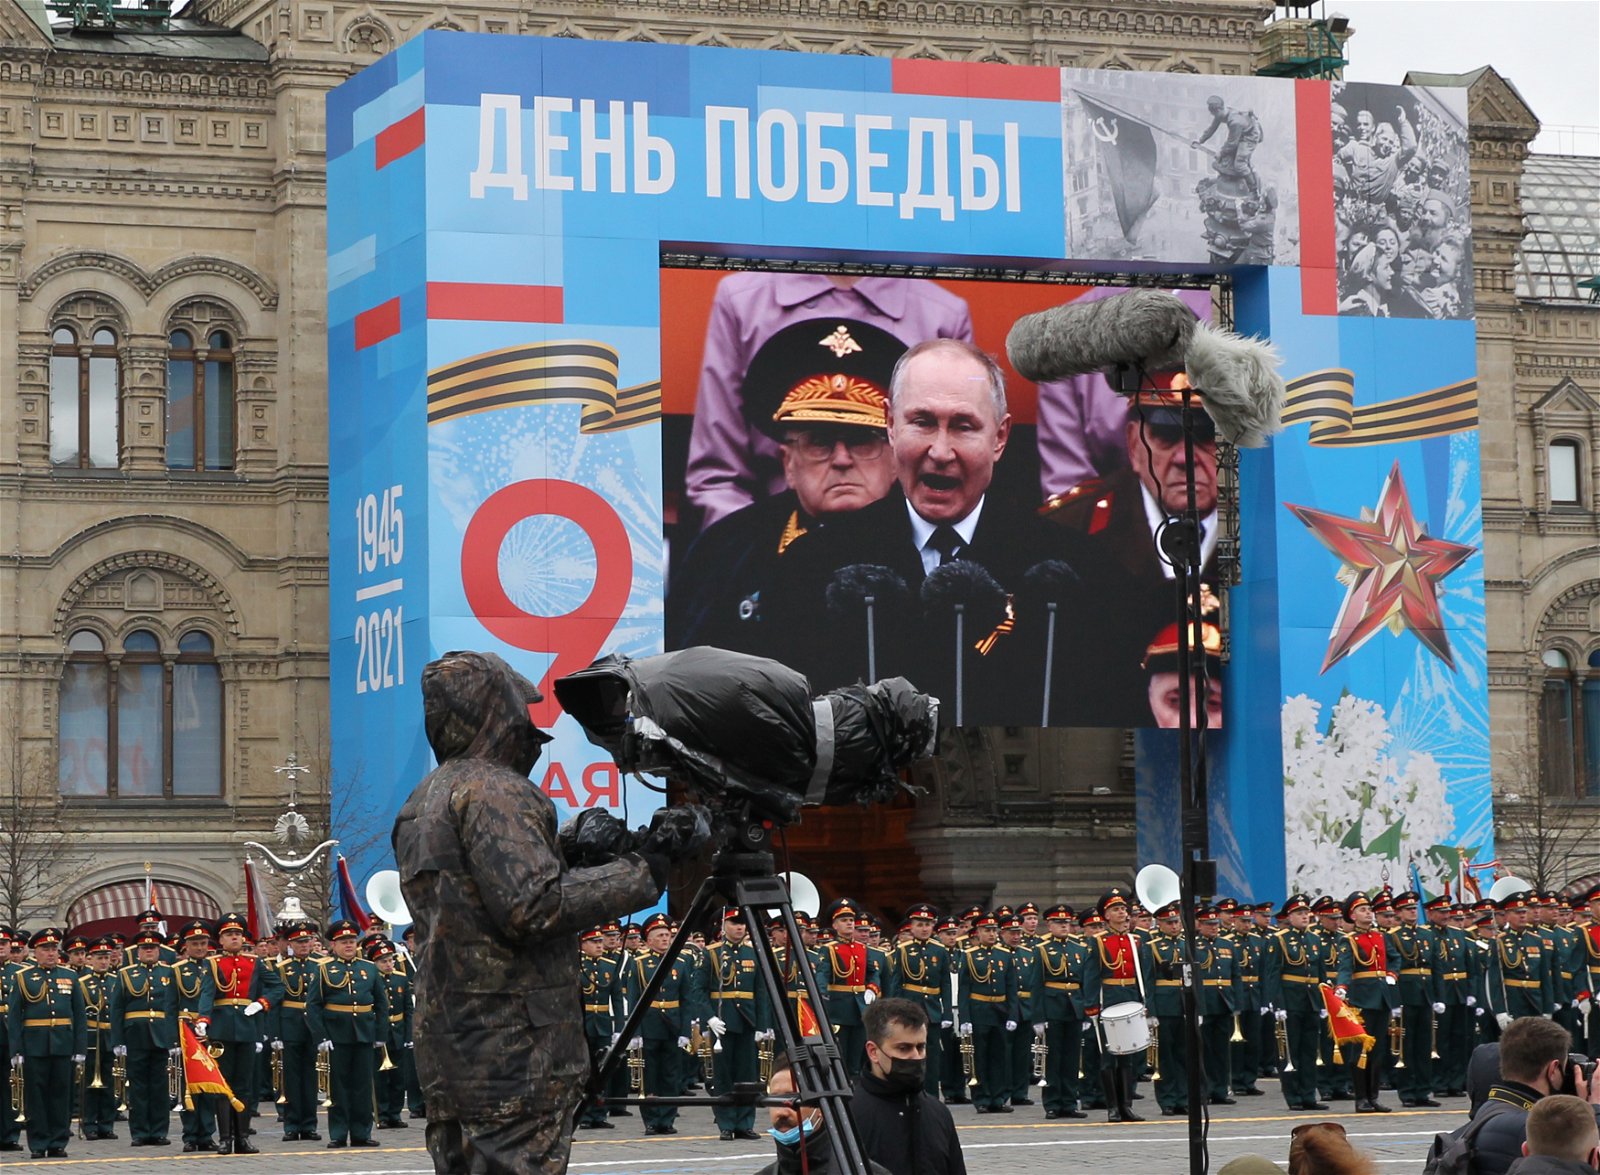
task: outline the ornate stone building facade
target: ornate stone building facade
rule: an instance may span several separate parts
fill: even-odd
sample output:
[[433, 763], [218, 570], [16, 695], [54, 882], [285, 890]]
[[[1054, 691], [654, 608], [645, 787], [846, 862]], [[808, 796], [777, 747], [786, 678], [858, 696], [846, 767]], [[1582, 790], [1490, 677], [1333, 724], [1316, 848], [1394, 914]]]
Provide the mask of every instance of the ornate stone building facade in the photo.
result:
[[[327, 605], [323, 98], [328, 88], [425, 28], [1040, 64], [1250, 74], [1271, 5], [1253, 0], [1154, 0], [1140, 4], [979, 0], [578, 0], [574, 3], [319, 3], [306, 0], [194, 0], [168, 30], [86, 35], [49, 25], [37, 0], [0, 0], [0, 668], [0, 796], [47, 816], [0, 843], [0, 910], [42, 848], [51, 868], [15, 900], [31, 920], [83, 914], [85, 897], [110, 884], [142, 882], [145, 860], [199, 909], [238, 900], [240, 843], [267, 830], [284, 800], [278, 767], [293, 753], [316, 769], [326, 761]], [[1519, 104], [1480, 136], [1480, 288], [1484, 388], [1517, 388], [1511, 400], [1486, 394], [1485, 483], [1491, 540], [1491, 614], [1496, 723], [1536, 734], [1547, 634], [1578, 664], [1589, 649], [1575, 639], [1594, 594], [1595, 311], [1567, 305], [1528, 308], [1515, 297], [1516, 177], [1532, 117]], [[1090, 897], [1110, 872], [1132, 871], [1132, 761], [1118, 733], [993, 730], [956, 741], [935, 782], [937, 802], [880, 817], [921, 854], [921, 885], [940, 898]], [[1547, 445], [1578, 438], [1588, 513], [1535, 508]]]

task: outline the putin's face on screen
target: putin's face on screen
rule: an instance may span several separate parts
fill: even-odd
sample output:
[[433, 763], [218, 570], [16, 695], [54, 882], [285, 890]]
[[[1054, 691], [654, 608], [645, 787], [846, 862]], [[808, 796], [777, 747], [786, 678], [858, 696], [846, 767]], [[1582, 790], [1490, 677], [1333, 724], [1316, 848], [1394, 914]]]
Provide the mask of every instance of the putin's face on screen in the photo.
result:
[[1011, 418], [998, 412], [990, 374], [981, 361], [959, 344], [945, 344], [918, 351], [907, 358], [892, 396], [890, 433], [903, 490], [918, 515], [931, 523], [958, 523], [973, 510], [990, 485], [995, 465], [1005, 450]]

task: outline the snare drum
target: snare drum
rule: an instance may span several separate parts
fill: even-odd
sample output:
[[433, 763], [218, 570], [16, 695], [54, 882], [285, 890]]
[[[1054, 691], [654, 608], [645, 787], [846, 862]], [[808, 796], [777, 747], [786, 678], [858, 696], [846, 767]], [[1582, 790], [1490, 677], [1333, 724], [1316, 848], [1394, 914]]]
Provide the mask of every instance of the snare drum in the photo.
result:
[[1124, 1002], [1107, 1007], [1102, 1013], [1100, 1019], [1104, 1042], [1103, 1051], [1116, 1055], [1129, 1055], [1146, 1052], [1150, 1039], [1146, 1008], [1138, 1002]]

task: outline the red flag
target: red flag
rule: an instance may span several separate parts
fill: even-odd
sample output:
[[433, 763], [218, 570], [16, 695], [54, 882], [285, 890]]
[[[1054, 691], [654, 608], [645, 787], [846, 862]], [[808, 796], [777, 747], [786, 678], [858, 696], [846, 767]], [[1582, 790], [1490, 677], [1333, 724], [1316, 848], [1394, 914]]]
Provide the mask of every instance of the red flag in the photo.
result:
[[802, 996], [797, 999], [797, 1018], [800, 1037], [804, 1038], [820, 1035], [820, 1028], [816, 1017], [807, 999]]
[[1369, 1054], [1376, 1042], [1374, 1037], [1368, 1034], [1359, 1010], [1350, 1006], [1327, 984], [1319, 985], [1328, 1017], [1327, 1022], [1336, 1047], [1359, 1042], [1362, 1048], [1357, 1068], [1366, 1069]]
[[243, 864], [247, 905], [246, 915], [248, 924], [247, 928], [253, 940], [259, 941], [262, 937], [275, 931], [275, 922], [272, 914], [270, 901], [250, 859], [246, 858]]
[[1100, 152], [1121, 228], [1129, 239], [1138, 222], [1156, 201], [1155, 179], [1159, 156], [1150, 124], [1107, 106], [1080, 93], [1079, 98], [1090, 121], [1091, 129], [1100, 145]]
[[[185, 1081], [184, 1106], [187, 1110], [194, 1110], [193, 1097], [195, 1093], [220, 1095], [227, 1098], [235, 1111], [244, 1111], [245, 1104], [235, 1097], [228, 1083], [210, 1054], [207, 1045], [196, 1037], [188, 1020], [179, 1020]], [[237, 1043], [230, 1043], [217, 1046], [221, 1048], [255, 1047]]]
[[338, 856], [337, 875], [340, 908], [344, 917], [356, 923], [360, 931], [364, 934], [370, 927], [373, 920], [361, 905], [345, 859], [342, 854]]

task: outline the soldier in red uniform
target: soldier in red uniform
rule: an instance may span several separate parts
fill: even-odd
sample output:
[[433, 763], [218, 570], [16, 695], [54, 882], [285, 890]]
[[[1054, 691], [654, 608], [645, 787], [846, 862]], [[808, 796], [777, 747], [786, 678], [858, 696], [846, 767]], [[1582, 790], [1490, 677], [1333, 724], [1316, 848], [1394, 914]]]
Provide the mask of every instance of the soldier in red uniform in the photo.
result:
[[[1096, 1019], [1104, 1008], [1127, 1002], [1146, 1003], [1143, 990], [1143, 977], [1151, 965], [1148, 949], [1132, 929], [1128, 896], [1122, 889], [1114, 887], [1097, 903], [1097, 910], [1108, 928], [1097, 940], [1098, 995], [1087, 1012]], [[1114, 1054], [1101, 1050], [1101, 1077], [1110, 1121], [1138, 1122], [1145, 1120], [1133, 1111], [1132, 1104], [1143, 1054]]]
[[251, 1111], [256, 1099], [257, 1054], [263, 1050], [268, 1018], [261, 1015], [280, 1000], [280, 986], [273, 971], [245, 949], [247, 934], [244, 916], [229, 912], [215, 926], [221, 953], [209, 959], [215, 993], [210, 1020], [198, 1020], [197, 1035], [209, 1040], [211, 1048], [222, 1048], [216, 1064], [236, 1098], [246, 1105], [245, 1111], [233, 1111], [224, 1098], [218, 1104], [219, 1153], [252, 1154], [259, 1152], [249, 1141]]

